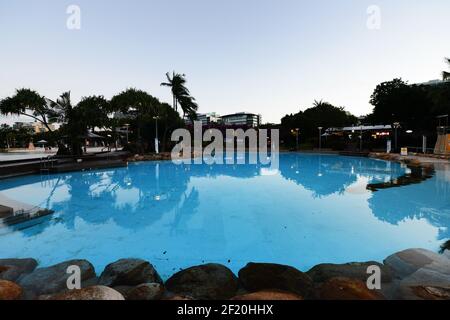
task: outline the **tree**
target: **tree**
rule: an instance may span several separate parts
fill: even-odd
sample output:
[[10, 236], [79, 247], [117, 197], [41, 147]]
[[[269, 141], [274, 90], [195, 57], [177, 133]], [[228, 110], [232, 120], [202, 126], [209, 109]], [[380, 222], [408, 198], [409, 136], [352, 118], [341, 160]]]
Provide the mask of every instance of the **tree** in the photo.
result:
[[291, 130], [298, 128], [302, 137], [302, 141], [311, 140], [313, 141], [318, 140], [318, 127], [322, 127], [324, 132], [327, 128], [334, 127], [340, 127], [349, 126], [357, 123], [357, 118], [345, 110], [345, 107], [337, 107], [327, 102], [319, 101], [315, 101], [312, 108], [309, 108], [304, 111], [300, 111], [295, 114], [287, 115], [281, 119], [281, 135], [283, 140], [288, 142], [293, 143], [293, 138], [291, 132]]
[[77, 106], [79, 114], [85, 119], [88, 126], [90, 128], [94, 131], [95, 127], [103, 128], [109, 125], [109, 120], [108, 115], [111, 111], [110, 103], [102, 96], [92, 96], [88, 97], [83, 97]]
[[111, 109], [120, 112], [121, 116], [133, 122], [137, 132], [137, 146], [140, 153], [144, 152], [145, 148], [142, 144], [142, 134], [141, 134], [145, 120], [151, 119], [156, 113], [155, 111], [158, 104], [159, 104], [159, 100], [153, 97], [144, 91], [130, 88], [115, 96], [111, 100]]
[[[442, 72], [443, 78], [444, 81], [450, 80], [450, 73], [445, 71]], [[450, 65], [450, 58], [445, 58], [446, 62]]]
[[171, 88], [173, 99], [173, 107], [177, 112], [179, 103], [183, 112], [183, 116], [188, 115], [191, 119], [195, 117], [196, 111], [198, 110], [198, 106], [194, 98], [190, 94], [189, 90], [185, 86], [186, 82], [185, 75], [173, 72], [171, 79], [169, 72], [166, 75], [168, 82], [161, 83], [161, 86], [166, 86]]
[[434, 117], [432, 114], [432, 102], [428, 95], [426, 87], [415, 85], [409, 85], [403, 80], [398, 78], [391, 81], [381, 83], [376, 88], [371, 96], [370, 103], [374, 106], [373, 113], [371, 117], [372, 121], [378, 124], [392, 124], [399, 121], [403, 127], [413, 130], [419, 129], [423, 129], [427, 126], [434, 126]]
[[8, 97], [0, 101], [0, 113], [3, 115], [12, 115], [25, 116], [41, 123], [50, 131], [53, 131], [49, 124], [53, 121], [55, 115], [52, 109], [47, 104], [45, 97], [41, 96], [35, 91], [28, 89], [18, 89], [13, 97]]
[[68, 142], [69, 150], [67, 150], [59, 143], [58, 154], [80, 155], [83, 153], [82, 148], [82, 141], [87, 132], [88, 120], [84, 118], [80, 108], [77, 108], [73, 106], [71, 101], [70, 92], [65, 92], [55, 102], [49, 99], [47, 99], [49, 107], [53, 109], [52, 110], [54, 117], [58, 122], [63, 124], [62, 128], [62, 132], [66, 134], [65, 138]]

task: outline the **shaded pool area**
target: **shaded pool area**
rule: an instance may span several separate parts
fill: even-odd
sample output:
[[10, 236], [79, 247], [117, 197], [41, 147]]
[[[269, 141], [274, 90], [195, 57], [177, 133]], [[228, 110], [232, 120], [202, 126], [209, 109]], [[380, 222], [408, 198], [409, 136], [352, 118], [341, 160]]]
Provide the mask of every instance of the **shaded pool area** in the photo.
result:
[[271, 262], [292, 265], [303, 271], [322, 262], [342, 263], [353, 261], [381, 260], [394, 252], [415, 246], [436, 251], [450, 235], [450, 169], [436, 168], [434, 174], [419, 183], [374, 191], [368, 189], [368, 185], [386, 183], [411, 173], [406, 165], [374, 159], [323, 155], [281, 153], [279, 170], [275, 172], [263, 165], [176, 165], [171, 162], [144, 162], [131, 164], [126, 168], [96, 171], [24, 177], [0, 182], [0, 193], [10, 198], [55, 211], [54, 215], [30, 225], [10, 228], [0, 236], [0, 257], [35, 257], [44, 266], [75, 258], [89, 259], [100, 273], [105, 265], [120, 258], [129, 257], [141, 258], [151, 261], [164, 279], [182, 268], [209, 262], [222, 263], [236, 272], [248, 262]]

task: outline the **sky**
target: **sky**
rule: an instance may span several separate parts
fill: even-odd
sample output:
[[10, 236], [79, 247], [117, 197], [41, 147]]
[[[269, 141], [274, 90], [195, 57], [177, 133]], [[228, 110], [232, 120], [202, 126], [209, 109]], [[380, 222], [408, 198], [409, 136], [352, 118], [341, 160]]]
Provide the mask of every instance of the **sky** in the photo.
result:
[[[369, 103], [370, 96], [377, 84], [399, 77], [414, 83], [440, 78], [440, 73], [447, 68], [443, 58], [450, 56], [450, 43], [448, 33], [450, 29], [450, 0], [318, 0], [314, 1], [294, 0], [84, 0], [0, 0], [0, 99], [12, 95], [16, 88], [31, 88], [52, 99], [69, 90], [75, 103], [83, 96], [104, 95], [107, 99], [129, 87], [145, 90], [162, 101], [171, 102], [170, 89], [159, 86], [165, 79], [165, 72], [174, 71], [186, 74], [188, 87], [199, 104], [199, 112], [215, 112], [223, 114], [245, 111], [261, 114], [263, 122], [279, 122], [283, 116], [312, 106], [314, 100], [322, 100], [345, 108], [357, 116], [370, 113], [372, 109]], [[79, 29], [68, 28], [67, 23], [73, 27], [74, 15], [66, 11], [73, 4], [80, 9]], [[1, 117], [0, 122], [12, 122], [17, 119]]]

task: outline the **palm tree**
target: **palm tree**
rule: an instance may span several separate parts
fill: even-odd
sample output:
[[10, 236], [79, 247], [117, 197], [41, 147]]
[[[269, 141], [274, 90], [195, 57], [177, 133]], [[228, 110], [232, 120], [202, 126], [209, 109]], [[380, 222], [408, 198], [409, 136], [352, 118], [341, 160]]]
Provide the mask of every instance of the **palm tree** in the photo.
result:
[[[62, 94], [55, 102], [46, 98], [48, 106], [52, 109], [51, 120], [64, 124], [64, 129], [66, 130], [68, 143], [70, 149], [69, 152], [72, 155], [82, 155], [82, 140], [87, 132], [87, 122], [78, 108], [74, 107], [71, 102], [70, 91]], [[67, 151], [60, 145], [59, 146], [58, 154], [63, 154]]]
[[187, 114], [190, 118], [194, 117], [197, 110], [198, 110], [198, 106], [194, 98], [190, 94], [189, 90], [188, 90], [185, 85], [187, 81], [184, 74], [179, 74], [174, 71], [171, 78], [169, 71], [166, 75], [168, 82], [161, 83], [161, 86], [166, 86], [171, 88], [173, 99], [173, 107], [177, 112], [179, 103], [183, 113], [183, 117]]
[[[445, 71], [442, 72], [443, 78], [444, 81], [450, 80], [450, 73]], [[445, 58], [446, 62], [450, 65], [450, 58]]]

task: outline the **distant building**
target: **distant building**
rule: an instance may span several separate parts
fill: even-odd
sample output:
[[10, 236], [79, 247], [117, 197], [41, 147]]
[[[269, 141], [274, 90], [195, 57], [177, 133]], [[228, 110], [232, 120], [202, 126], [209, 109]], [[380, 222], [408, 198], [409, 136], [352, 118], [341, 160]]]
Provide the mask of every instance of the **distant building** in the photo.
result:
[[261, 116], [256, 114], [241, 112], [242, 113], [237, 113], [223, 116], [221, 117], [222, 121], [225, 126], [238, 126], [259, 127], [261, 124]]
[[[31, 131], [35, 134], [48, 132], [50, 130], [45, 125], [40, 122], [35, 121], [37, 122], [15, 122], [13, 126], [13, 129], [17, 130], [22, 129], [26, 129]], [[57, 129], [55, 125], [54, 124], [50, 124], [48, 125], [52, 131]]]
[[[222, 121], [220, 115], [214, 112], [211, 113], [197, 114], [197, 117], [196, 121], [200, 121], [202, 122], [202, 126], [205, 126], [213, 124], [220, 124]], [[192, 124], [192, 120], [186, 117], [185, 119], [185, 123], [189, 125], [190, 124]]]
[[435, 79], [437, 80], [432, 80], [425, 82], [421, 83], [417, 83], [416, 85], [433, 86], [437, 86], [446, 83], [450, 83], [450, 80], [443, 80]]

